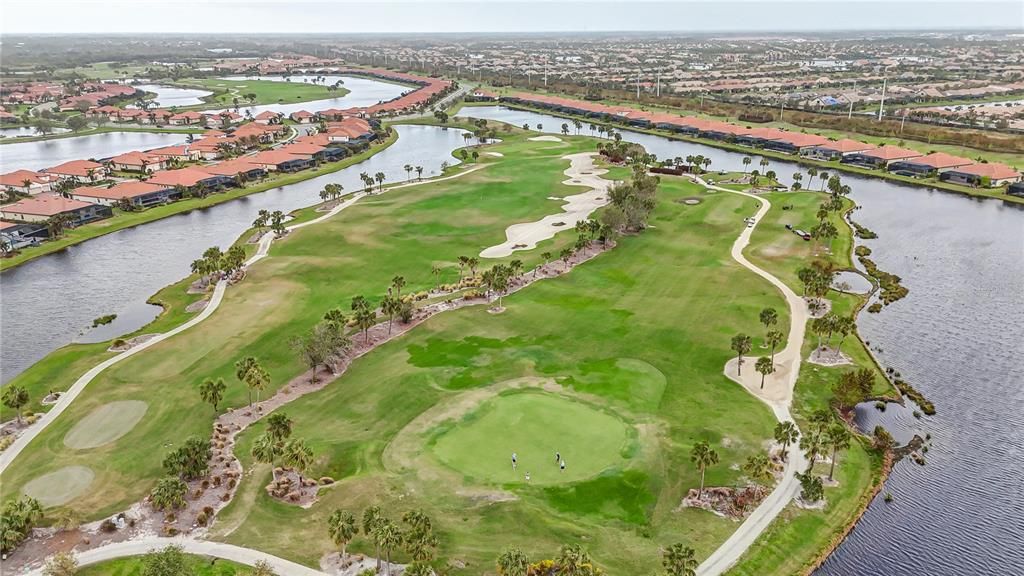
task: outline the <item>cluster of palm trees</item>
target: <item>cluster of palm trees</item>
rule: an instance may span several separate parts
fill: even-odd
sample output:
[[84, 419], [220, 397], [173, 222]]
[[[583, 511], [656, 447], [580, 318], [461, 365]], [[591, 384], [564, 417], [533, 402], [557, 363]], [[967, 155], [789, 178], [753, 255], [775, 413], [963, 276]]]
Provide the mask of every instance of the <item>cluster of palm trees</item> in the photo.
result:
[[844, 341], [856, 328], [855, 320], [853, 316], [842, 316], [829, 312], [823, 316], [812, 320], [810, 330], [818, 336], [817, 350], [822, 350], [822, 337], [825, 337], [824, 341], [826, 346], [830, 345], [834, 335], [838, 335], [839, 339], [836, 347], [834, 351], [834, 357], [838, 358], [841, 352], [841, 347]]
[[4, 504], [0, 518], [0, 550], [5, 556], [15, 549], [31, 533], [33, 528], [43, 518], [43, 510], [39, 501], [28, 496], [22, 496], [16, 500], [11, 499]]
[[[598, 576], [605, 574], [596, 564], [587, 550], [578, 544], [561, 545], [555, 558], [532, 562], [527, 554], [517, 547], [511, 546], [502, 551], [495, 562], [499, 576]], [[698, 563], [693, 549], [681, 543], [675, 543], [662, 550], [662, 564], [666, 576], [695, 576]]]
[[209, 460], [211, 456], [210, 441], [191, 437], [180, 447], [167, 454], [162, 464], [168, 475], [160, 479], [150, 493], [150, 503], [154, 509], [167, 512], [176, 509], [184, 507], [188, 489], [186, 480], [195, 480], [207, 474]]
[[343, 192], [343, 185], [336, 183], [329, 183], [320, 191], [319, 195], [322, 201], [326, 202], [329, 201], [334, 201], [341, 197]]
[[691, 171], [701, 167], [706, 172], [712, 163], [712, 159], [701, 155], [687, 155], [685, 158], [685, 163], [691, 167]]
[[[253, 223], [253, 227], [259, 232], [262, 233], [264, 229], [268, 227], [279, 236], [283, 234], [285, 230], [284, 222], [285, 216], [283, 212], [279, 210], [271, 212], [262, 208]], [[337, 190], [340, 194], [341, 189], [339, 184]]]
[[[761, 376], [760, 388], [764, 388], [765, 378], [775, 372], [774, 357], [777, 346], [783, 341], [784, 335], [781, 331], [772, 328], [778, 323], [778, 313], [774, 308], [768, 307], [760, 311], [759, 318], [761, 324], [765, 326], [766, 332], [764, 339], [765, 345], [771, 349], [770, 357], [759, 357], [755, 363], [755, 369]], [[752, 338], [748, 335], [741, 333], [732, 337], [730, 348], [737, 354], [737, 375], [742, 376], [743, 356], [752, 350]]]
[[415, 166], [407, 164], [403, 167], [407, 174], [407, 181], [411, 181], [411, 174], [414, 170], [417, 174], [417, 180], [421, 180], [424, 167], [419, 165]]
[[834, 477], [834, 471], [838, 453], [843, 450], [849, 448], [852, 438], [852, 434], [845, 423], [836, 418], [832, 411], [827, 409], [822, 409], [814, 412], [811, 416], [803, 434], [800, 439], [800, 446], [808, 459], [809, 463], [806, 473], [810, 473], [820, 456], [830, 451], [831, 455], [830, 469], [828, 478], [831, 482]]
[[29, 403], [30, 399], [28, 391], [22, 386], [15, 384], [11, 384], [4, 387], [1, 397], [3, 406], [16, 411], [17, 422], [20, 424], [22, 421], [22, 409]]
[[213, 275], [223, 275], [230, 276], [243, 267], [247, 258], [243, 247], [235, 245], [226, 252], [222, 252], [218, 246], [208, 248], [199, 259], [194, 260], [191, 264], [191, 272], [206, 277]]
[[371, 176], [368, 172], [362, 172], [359, 177], [364, 184], [364, 192], [368, 193], [372, 193], [375, 182], [378, 188], [378, 192], [382, 191], [383, 184], [387, 178], [385, 173], [380, 171]]
[[520, 276], [522, 272], [523, 265], [521, 261], [517, 259], [511, 261], [508, 265], [498, 264], [488, 270], [483, 272], [481, 276], [482, 283], [485, 288], [485, 298], [492, 292], [496, 293], [498, 298], [496, 309], [500, 310], [502, 307], [502, 299], [509, 289], [512, 281]]
[[347, 557], [347, 546], [359, 533], [361, 528], [364, 535], [372, 541], [375, 547], [376, 573], [381, 571], [381, 552], [384, 556], [385, 575], [390, 576], [392, 568], [391, 559], [392, 552], [402, 549], [414, 560], [401, 572], [406, 576], [433, 576], [434, 572], [431, 563], [435, 556], [438, 540], [434, 533], [432, 521], [424, 512], [417, 510], [408, 511], [402, 517], [403, 527], [383, 514], [379, 506], [374, 505], [365, 509], [359, 523], [353, 513], [339, 509], [334, 510], [328, 519], [327, 526], [328, 533], [332, 541], [341, 548], [341, 556], [343, 560]]
[[813, 261], [810, 266], [804, 266], [797, 270], [797, 276], [803, 287], [803, 295], [806, 299], [809, 295], [815, 299], [809, 304], [812, 312], [816, 313], [822, 308], [823, 304], [820, 299], [824, 297], [831, 288], [835, 274], [830, 262]]
[[285, 413], [273, 413], [267, 419], [267, 426], [265, 432], [256, 438], [251, 449], [251, 454], [256, 461], [293, 469], [301, 475], [305, 474], [314, 461], [314, 454], [306, 441], [298, 438], [291, 438], [294, 423]]

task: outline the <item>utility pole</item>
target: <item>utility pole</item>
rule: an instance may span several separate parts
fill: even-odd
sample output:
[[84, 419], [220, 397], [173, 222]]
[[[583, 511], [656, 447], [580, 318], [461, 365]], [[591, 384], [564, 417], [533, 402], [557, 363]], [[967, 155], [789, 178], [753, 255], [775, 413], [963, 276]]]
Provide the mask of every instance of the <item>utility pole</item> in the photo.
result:
[[779, 122], [783, 121], [784, 107], [784, 99], [780, 104], [780, 113]]
[[907, 108], [904, 108], [902, 117], [901, 121], [900, 132], [902, 134], [908, 110]]
[[854, 99], [850, 98], [850, 102], [848, 114], [848, 119], [851, 119], [852, 117], [853, 104], [853, 100]]
[[640, 98], [640, 74], [638, 70], [638, 73], [636, 81], [636, 98], [639, 102]]
[[657, 74], [657, 85], [656, 94], [659, 99], [660, 97], [660, 71], [658, 71]]
[[881, 96], [879, 109], [878, 116], [878, 121], [882, 120], [887, 82], [887, 77], [883, 77], [883, 86]]

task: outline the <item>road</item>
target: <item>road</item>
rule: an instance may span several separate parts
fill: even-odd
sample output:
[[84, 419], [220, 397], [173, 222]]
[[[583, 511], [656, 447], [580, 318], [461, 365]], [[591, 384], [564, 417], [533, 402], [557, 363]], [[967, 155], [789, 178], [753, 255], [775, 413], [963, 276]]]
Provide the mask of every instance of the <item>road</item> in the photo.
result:
[[[790, 408], [802, 358], [802, 347], [808, 315], [806, 302], [779, 279], [748, 261], [743, 254], [757, 225], [772, 206], [766, 198], [709, 184], [697, 176], [694, 181], [708, 188], [749, 197], [761, 203], [755, 217], [755, 226], [745, 228], [732, 246], [731, 255], [738, 263], [768, 281], [781, 291], [789, 307], [791, 322], [786, 347], [776, 354], [777, 376], [766, 378], [765, 387], [761, 389], [759, 376], [752, 369], [753, 361], [745, 361], [748, 366], [747, 374], [740, 377], [733, 358], [726, 366], [726, 375], [741, 385], [771, 408], [778, 421], [792, 421]], [[807, 468], [807, 461], [798, 445], [791, 445], [787, 452], [787, 461], [782, 478], [773, 490], [729, 538], [698, 567], [697, 576], [718, 576], [734, 565], [772, 522], [800, 492], [800, 485], [795, 474]]]

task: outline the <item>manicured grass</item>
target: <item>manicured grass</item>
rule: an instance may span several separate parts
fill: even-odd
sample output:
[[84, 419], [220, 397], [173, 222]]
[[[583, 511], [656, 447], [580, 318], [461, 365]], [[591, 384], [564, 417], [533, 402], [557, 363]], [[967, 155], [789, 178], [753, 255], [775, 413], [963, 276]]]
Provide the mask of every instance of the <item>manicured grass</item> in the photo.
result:
[[189, 78], [171, 83], [179, 87], [202, 89], [214, 92], [212, 96], [205, 98], [207, 104], [185, 107], [200, 109], [215, 107], [227, 107], [235, 105], [234, 98], [238, 99], [239, 105], [246, 106], [251, 102], [245, 98], [245, 94], [253, 94], [257, 97], [252, 104], [287, 104], [342, 97], [350, 92], [343, 87], [329, 91], [326, 85], [313, 84], [299, 81], [287, 82], [268, 80], [225, 80], [217, 78]]
[[[622, 453], [627, 450], [629, 437], [627, 424], [615, 415], [603, 412], [580, 402], [547, 393], [519, 392], [491, 399], [461, 420], [440, 425], [431, 449], [444, 464], [482, 483], [524, 483], [526, 472], [531, 475], [529, 483], [538, 485], [570, 483], [593, 476], [622, 461]], [[565, 471], [560, 469], [556, 453], [568, 462]], [[510, 459], [513, 453], [517, 454], [518, 466], [513, 470]]]
[[[226, 560], [192, 555], [186, 555], [193, 576], [239, 576], [251, 573], [252, 569], [247, 566]], [[144, 572], [144, 563], [142, 557], [128, 557], [95, 564], [81, 568], [77, 573], [78, 576], [141, 576]]]
[[8, 269], [40, 256], [52, 253], [99, 236], [192, 210], [212, 206], [251, 194], [299, 182], [337, 171], [362, 161], [391, 145], [397, 140], [398, 135], [395, 131], [391, 136], [381, 143], [373, 145], [362, 153], [347, 157], [341, 161], [323, 164], [317, 168], [286, 174], [274, 174], [261, 181], [250, 183], [243, 187], [228, 189], [221, 193], [212, 194], [204, 198], [193, 198], [158, 206], [137, 212], [125, 212], [115, 207], [113, 217], [68, 230], [62, 238], [44, 242], [36, 247], [29, 247], [22, 249], [14, 256], [0, 260], [0, 270]]
[[[478, 574], [491, 568], [495, 555], [508, 544], [518, 544], [535, 556], [552, 555], [562, 543], [581, 542], [613, 573], [648, 573], [658, 568], [660, 547], [682, 540], [707, 556], [737, 525], [703, 511], [676, 509], [688, 489], [697, 486], [699, 475], [688, 459], [693, 442], [707, 439], [719, 452], [722, 463], [708, 470], [707, 485], [734, 485], [742, 474], [733, 466], [762, 450], [775, 422], [767, 408], [721, 374], [735, 332], [760, 333], [757, 314], [765, 305], [778, 308], [782, 327], [788, 323], [781, 297], [770, 285], [733, 262], [728, 253], [754, 201], [728, 193], [709, 193], [681, 179], [665, 179], [649, 231], [621, 239], [618, 247], [558, 279], [545, 280], [505, 300], [506, 312], [495, 316], [478, 307], [445, 313], [356, 361], [340, 380], [281, 409], [295, 421], [295, 436], [307, 439], [317, 456], [311, 473], [339, 480], [308, 510], [273, 501], [261, 490], [268, 478], [265, 466], [243, 480], [239, 498], [219, 517], [214, 532], [237, 526], [226, 539], [314, 565], [330, 545], [324, 521], [336, 506], [356, 511], [376, 502], [394, 519], [410, 508], [423, 508], [433, 519], [441, 538], [440, 555], [467, 563], [452, 574]], [[304, 370], [287, 342], [313, 325], [328, 308], [346, 306], [357, 293], [377, 300], [395, 274], [406, 276], [405, 294], [433, 287], [432, 265], [443, 267], [441, 282], [453, 282], [460, 274], [454, 259], [505, 241], [504, 227], [557, 211], [560, 204], [546, 198], [581, 191], [564, 185], [565, 154], [594, 149], [594, 139], [570, 136], [560, 143], [532, 142], [515, 133], [489, 149], [505, 154], [502, 158], [480, 155], [487, 167], [457, 180], [397, 190], [362, 201], [328, 221], [290, 233], [227, 294], [221, 308], [209, 320], [106, 371], [3, 475], [5, 497], [17, 491], [25, 482], [60, 465], [85, 464], [96, 471], [95, 489], [70, 504], [90, 517], [99, 517], [138, 501], [161, 475], [160, 463], [166, 451], [190, 435], [208, 435], [214, 410], [201, 402], [196, 388], [201, 379], [223, 377], [229, 384], [224, 406], [244, 406], [246, 390], [234, 380], [234, 362], [245, 355], [256, 355], [272, 375], [268, 395]], [[439, 462], [428, 450], [433, 430], [414, 429], [419, 416], [498, 383], [520, 377], [549, 378], [557, 394], [616, 415], [636, 433], [598, 477], [554, 485], [478, 481]], [[61, 441], [70, 427], [97, 406], [118, 399], [146, 399], [158, 394], [161, 400], [133, 430], [113, 444], [87, 451], [68, 451]], [[530, 270], [544, 251], [556, 252], [576, 239], [570, 230], [530, 251], [514, 254]], [[250, 470], [249, 446], [264, 425], [258, 424], [241, 436], [236, 451]], [[362, 536], [350, 548], [364, 553], [372, 548]], [[705, 202], [689, 207], [676, 200], [700, 195]], [[569, 467], [582, 458], [572, 449], [563, 451]]]

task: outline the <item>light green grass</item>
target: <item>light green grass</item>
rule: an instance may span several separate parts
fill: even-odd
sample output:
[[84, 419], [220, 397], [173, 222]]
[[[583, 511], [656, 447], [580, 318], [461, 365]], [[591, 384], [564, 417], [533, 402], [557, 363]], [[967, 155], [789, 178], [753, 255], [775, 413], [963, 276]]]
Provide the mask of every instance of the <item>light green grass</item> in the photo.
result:
[[[629, 435], [627, 425], [620, 418], [580, 402], [547, 393], [518, 392], [489, 400], [459, 422], [446, 423], [431, 449], [444, 464], [479, 481], [487, 483], [523, 483], [528, 472], [531, 477], [529, 483], [537, 485], [558, 484], [583, 480], [624, 462], [623, 454], [628, 452]], [[564, 472], [555, 458], [556, 452], [567, 462]], [[513, 453], [517, 454], [518, 464], [514, 470], [510, 460]]]
[[333, 98], [340, 98], [350, 92], [343, 87], [329, 91], [327, 86], [298, 81], [294, 82], [286, 82], [270, 80], [225, 80], [217, 78], [189, 78], [171, 83], [179, 87], [201, 89], [215, 92], [212, 96], [204, 98], [205, 104], [181, 108], [207, 109], [211, 107], [225, 107], [234, 106], [236, 97], [240, 106], [250, 106], [250, 101], [245, 98], [245, 94], [255, 94], [256, 100], [251, 103], [256, 105], [273, 104], [288, 104]]
[[[191, 555], [187, 555], [186, 558], [194, 576], [239, 576], [252, 573], [252, 569], [246, 566], [226, 560]], [[104, 562], [84, 567], [77, 572], [77, 576], [143, 576], [145, 566], [142, 557], [129, 557]]]

